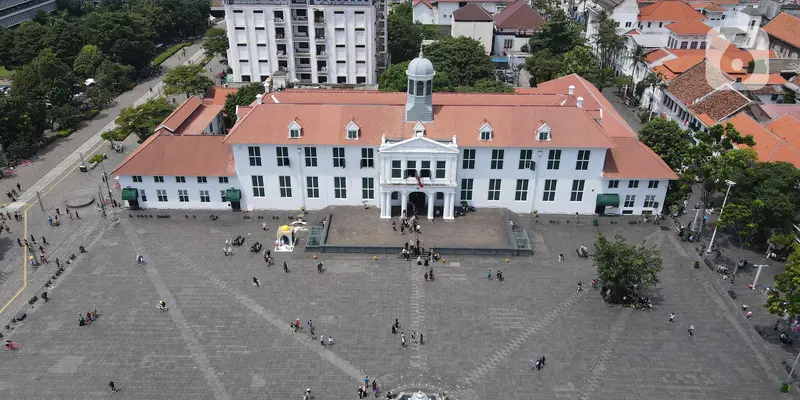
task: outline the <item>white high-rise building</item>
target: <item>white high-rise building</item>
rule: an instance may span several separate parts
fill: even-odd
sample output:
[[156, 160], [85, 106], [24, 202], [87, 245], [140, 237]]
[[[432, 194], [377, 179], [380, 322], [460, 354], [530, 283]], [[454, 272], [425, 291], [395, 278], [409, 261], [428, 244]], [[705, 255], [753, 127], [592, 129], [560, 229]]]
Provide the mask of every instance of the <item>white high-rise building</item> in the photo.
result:
[[262, 82], [272, 76], [288, 75], [288, 81], [304, 84], [376, 84], [378, 70], [385, 65], [385, 37], [378, 38], [378, 31], [385, 32], [385, 27], [377, 27], [378, 17], [384, 15], [385, 3], [371, 0], [226, 0], [224, 6], [230, 47], [227, 60], [233, 71], [233, 80], [239, 82]]

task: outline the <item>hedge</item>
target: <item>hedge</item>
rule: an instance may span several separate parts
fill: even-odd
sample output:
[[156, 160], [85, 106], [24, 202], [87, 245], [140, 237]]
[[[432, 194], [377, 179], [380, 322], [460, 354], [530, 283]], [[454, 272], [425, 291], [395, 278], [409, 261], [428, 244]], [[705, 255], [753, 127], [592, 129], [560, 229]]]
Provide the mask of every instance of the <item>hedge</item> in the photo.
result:
[[94, 109], [93, 109], [86, 112], [84, 117], [86, 120], [90, 120], [97, 116], [100, 112], [100, 110]]
[[165, 51], [160, 54], [154, 59], [153, 64], [160, 65], [164, 62], [170, 57], [182, 49], [191, 45], [193, 43], [186, 41], [188, 42], [183, 42], [175, 45], [169, 48]]
[[101, 138], [105, 140], [122, 141], [126, 139], [129, 134], [124, 134], [119, 131], [119, 129], [114, 129], [109, 131], [108, 131], [101, 134]]
[[65, 130], [60, 130], [55, 136], [59, 138], [66, 138], [70, 136], [71, 134], [75, 132], [75, 130], [73, 129], [63, 129]]

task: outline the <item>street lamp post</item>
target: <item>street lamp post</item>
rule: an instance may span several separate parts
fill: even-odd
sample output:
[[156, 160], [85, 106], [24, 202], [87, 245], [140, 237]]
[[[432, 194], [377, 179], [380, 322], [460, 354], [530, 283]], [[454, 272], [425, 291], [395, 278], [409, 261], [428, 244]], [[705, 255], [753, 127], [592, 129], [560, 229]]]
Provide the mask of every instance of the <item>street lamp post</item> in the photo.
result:
[[[720, 212], [718, 219], [719, 220], [724, 212], [724, 208], [727, 202], [728, 197], [731, 187], [737, 183], [730, 180], [726, 180], [728, 187]], [[708, 247], [706, 251], [707, 253], [711, 253], [713, 244], [718, 228], [715, 223], [715, 227]]]
[[[753, 266], [758, 268], [758, 269], [753, 282], [752, 285], [752, 289], [755, 289], [757, 284], [757, 281], [763, 268], [765, 267], [769, 267], [769, 265], [761, 264], [763, 265], [755, 265]], [[738, 268], [738, 264], [737, 262], [737, 266]]]

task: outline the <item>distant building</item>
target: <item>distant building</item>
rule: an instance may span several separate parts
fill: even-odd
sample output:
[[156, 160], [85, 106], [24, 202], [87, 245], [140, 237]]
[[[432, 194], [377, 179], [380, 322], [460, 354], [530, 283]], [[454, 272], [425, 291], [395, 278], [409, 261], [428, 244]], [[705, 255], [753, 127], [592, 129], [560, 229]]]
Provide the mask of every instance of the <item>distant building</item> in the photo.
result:
[[494, 21], [492, 15], [475, 3], [471, 3], [458, 9], [453, 14], [453, 21], [451, 27], [451, 36], [456, 37], [464, 36], [472, 38], [480, 42], [483, 46], [487, 55], [491, 54], [492, 50], [494, 33]]
[[763, 30], [766, 31], [769, 37], [769, 49], [774, 50], [778, 58], [790, 58], [795, 59], [800, 58], [800, 18], [785, 13], [781, 13], [764, 26]]
[[[526, 46], [534, 33], [540, 31], [545, 21], [525, 0], [518, 0], [493, 15], [476, 3], [470, 3], [456, 10], [453, 15], [453, 22], [451, 26], [451, 35], [455, 37], [464, 36], [477, 40], [483, 44], [487, 54], [492, 54], [495, 61], [503, 61], [508, 62], [508, 56], [522, 53], [523, 46]], [[520, 58], [513, 63], [517, 64], [523, 62], [525, 58]]]
[[39, 11], [49, 13], [57, 10], [57, 0], [4, 0], [0, 2], [0, 27], [10, 27], [18, 25], [26, 21], [33, 19]]
[[491, 1], [471, 0], [467, 1], [451, 0], [413, 0], [413, 21], [426, 25], [451, 25], [453, 21], [453, 15], [456, 10], [468, 4], [476, 4], [491, 14], [498, 13], [515, 1], [513, 0], [501, 0]]
[[387, 64], [385, 25], [386, 1], [354, 0], [344, 2], [336, 0], [252, 0], [244, 2], [233, 0], [226, 0], [224, 6], [230, 47], [228, 51], [228, 62], [233, 71], [233, 80], [239, 82], [263, 82], [279, 71], [284, 71], [289, 81], [304, 84], [373, 84], [377, 82], [377, 75]]

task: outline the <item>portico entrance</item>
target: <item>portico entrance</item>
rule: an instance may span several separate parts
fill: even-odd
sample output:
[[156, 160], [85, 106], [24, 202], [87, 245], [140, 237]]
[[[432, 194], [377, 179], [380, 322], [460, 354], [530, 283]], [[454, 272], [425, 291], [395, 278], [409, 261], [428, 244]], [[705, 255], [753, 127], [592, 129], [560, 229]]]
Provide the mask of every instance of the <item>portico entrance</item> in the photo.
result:
[[428, 207], [432, 205], [425, 193], [417, 191], [409, 194], [408, 199], [408, 203], [406, 207], [408, 211], [407, 217], [410, 217], [414, 215], [421, 216], [427, 215]]
[[379, 204], [381, 211], [380, 216], [385, 219], [403, 215], [410, 217], [416, 214], [420, 218], [432, 219], [437, 218], [454, 219], [453, 211], [455, 203], [455, 187], [428, 187], [422, 188], [397, 185], [381, 185]]

